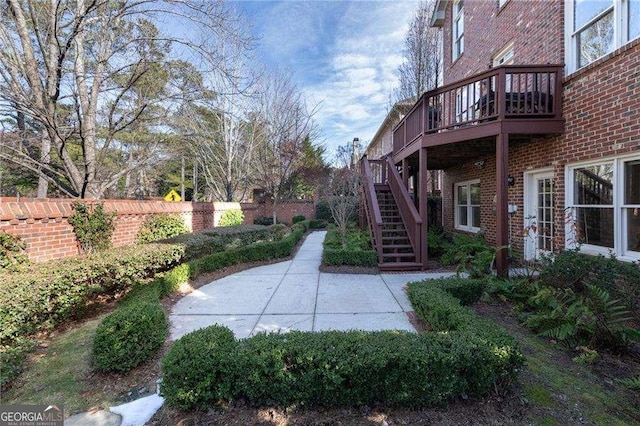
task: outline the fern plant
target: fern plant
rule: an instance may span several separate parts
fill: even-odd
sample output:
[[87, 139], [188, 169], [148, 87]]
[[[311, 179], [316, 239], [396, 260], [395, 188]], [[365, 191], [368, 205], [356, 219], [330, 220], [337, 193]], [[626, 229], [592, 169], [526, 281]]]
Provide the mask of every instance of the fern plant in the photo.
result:
[[640, 391], [640, 376], [636, 376], [634, 377], [619, 379], [617, 381], [626, 387], [632, 390], [636, 391]]
[[595, 347], [610, 347], [614, 349], [620, 349], [625, 347], [632, 341], [640, 338], [640, 331], [627, 326], [632, 317], [631, 312], [620, 300], [612, 299], [608, 291], [599, 287], [588, 285], [585, 290], [584, 294], [577, 294], [570, 288], [559, 289], [550, 287], [541, 287], [537, 293], [529, 299], [529, 305], [534, 311], [524, 322], [526, 326], [533, 329], [543, 336], [551, 338], [571, 348], [578, 346]]

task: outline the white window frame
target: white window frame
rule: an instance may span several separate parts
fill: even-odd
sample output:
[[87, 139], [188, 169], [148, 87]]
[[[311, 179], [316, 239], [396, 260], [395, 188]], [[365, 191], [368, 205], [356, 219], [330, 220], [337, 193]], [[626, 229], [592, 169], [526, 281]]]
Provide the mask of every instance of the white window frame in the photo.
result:
[[[457, 60], [464, 52], [464, 5], [463, 0], [456, 0], [453, 2], [452, 21], [452, 62]], [[459, 25], [457, 25], [460, 21], [462, 24], [462, 31], [458, 34]]]
[[[640, 208], [640, 205], [628, 205], [624, 204], [625, 199], [624, 188], [625, 183], [624, 166], [627, 162], [640, 160], [640, 155], [636, 154], [626, 155], [627, 156], [610, 157], [569, 165], [565, 167], [565, 184], [566, 192], [565, 203], [566, 207], [565, 224], [565, 247], [570, 250], [579, 248], [581, 252], [596, 255], [613, 255], [617, 258], [624, 261], [640, 261], [640, 251], [627, 250], [628, 243], [627, 238], [627, 229], [628, 223], [625, 216], [626, 210], [630, 208]], [[574, 193], [574, 170], [585, 167], [604, 164], [612, 164], [613, 168], [613, 223], [613, 233], [614, 245], [612, 249], [596, 245], [582, 244], [576, 244], [573, 218], [575, 217]]]
[[492, 65], [494, 68], [503, 65], [512, 65], [514, 62], [514, 52], [513, 47], [515, 43], [511, 42], [493, 56]]
[[[472, 226], [473, 218], [473, 211], [472, 207], [477, 207], [481, 208], [482, 204], [471, 204], [471, 185], [480, 185], [480, 179], [467, 181], [454, 184], [454, 225], [455, 229], [468, 232], [477, 233], [481, 230], [481, 227], [476, 227]], [[460, 206], [458, 198], [458, 187], [467, 187], [467, 204], [463, 205], [467, 207], [467, 225], [460, 225], [460, 217], [459, 208]]]
[[[566, 51], [565, 56], [566, 70], [567, 74], [571, 74], [579, 69], [578, 35], [585, 29], [613, 10], [614, 36], [612, 51], [613, 51], [639, 37], [640, 33], [631, 39], [628, 30], [630, 17], [628, 13], [630, 0], [608, 0], [612, 4], [579, 28], [574, 28], [575, 0], [565, 0], [565, 47]], [[600, 57], [606, 56], [607, 52]], [[598, 0], [603, 2], [607, 0]]]

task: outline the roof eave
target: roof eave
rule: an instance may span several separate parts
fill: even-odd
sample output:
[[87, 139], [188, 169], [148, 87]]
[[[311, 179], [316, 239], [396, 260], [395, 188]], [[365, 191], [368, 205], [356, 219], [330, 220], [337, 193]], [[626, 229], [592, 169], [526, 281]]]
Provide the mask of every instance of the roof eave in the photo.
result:
[[447, 2], [449, 0], [437, 0], [435, 5], [433, 14], [431, 18], [431, 27], [442, 27], [444, 23], [445, 17], [445, 13]]

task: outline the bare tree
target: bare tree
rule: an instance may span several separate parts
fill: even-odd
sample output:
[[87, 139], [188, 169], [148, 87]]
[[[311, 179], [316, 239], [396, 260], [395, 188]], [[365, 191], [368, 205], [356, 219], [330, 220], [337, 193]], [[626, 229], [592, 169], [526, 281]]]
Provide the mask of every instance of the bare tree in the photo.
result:
[[358, 171], [354, 168], [343, 166], [332, 171], [330, 179], [325, 189], [324, 197], [328, 204], [335, 223], [341, 236], [342, 248], [346, 247], [348, 224], [355, 217], [359, 203], [359, 189], [360, 183]]
[[259, 109], [253, 117], [253, 129], [258, 148], [255, 163], [256, 184], [272, 197], [273, 203], [273, 223], [276, 223], [276, 206], [283, 198], [287, 184], [302, 162], [304, 155], [303, 144], [306, 138], [313, 140], [316, 132], [316, 125], [313, 118], [315, 112], [314, 108], [309, 108], [306, 101], [301, 92], [292, 81], [290, 74], [280, 71], [276, 71], [263, 80], [260, 92]]
[[[131, 0], [8, 0], [0, 10], [0, 115], [8, 115], [18, 111], [37, 124], [33, 127], [31, 149], [5, 149], [0, 154], [3, 158], [33, 172], [72, 197], [99, 197], [128, 173], [145, 165], [165, 138], [161, 124], [180, 92], [172, 82], [177, 80], [169, 58], [174, 45], [179, 45], [183, 55], [187, 48], [193, 55], [209, 56], [209, 64], [216, 63], [210, 57], [215, 54], [204, 43], [235, 36], [227, 23], [229, 14], [221, 1], [211, 2]], [[207, 34], [201, 41], [166, 36], [159, 31], [153, 22], [160, 22], [170, 15], [173, 22], [187, 21]]]
[[401, 101], [409, 99], [415, 101], [426, 91], [436, 88], [440, 82], [442, 63], [441, 51], [442, 47], [441, 35], [438, 29], [430, 26], [430, 21], [435, 5], [435, 0], [424, 0], [420, 5], [411, 23], [405, 39], [404, 54], [405, 61], [397, 68], [400, 82], [395, 94], [396, 101]]
[[[252, 124], [247, 115], [256, 97], [256, 67], [251, 63], [250, 50], [252, 46], [246, 43], [248, 37], [230, 41], [218, 50], [222, 52], [218, 65], [218, 69], [208, 73], [206, 82], [208, 94], [199, 99], [185, 103], [176, 119], [178, 128], [188, 135], [190, 149], [203, 176], [209, 196], [215, 200], [228, 201], [238, 201], [243, 198], [251, 183], [253, 156], [256, 144]], [[243, 31], [239, 27], [238, 34]]]

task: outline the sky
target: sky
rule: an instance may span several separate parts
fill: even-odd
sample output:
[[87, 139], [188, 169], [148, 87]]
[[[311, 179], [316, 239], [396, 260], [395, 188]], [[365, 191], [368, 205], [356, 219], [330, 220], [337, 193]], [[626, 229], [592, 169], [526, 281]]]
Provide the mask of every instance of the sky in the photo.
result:
[[311, 104], [319, 106], [315, 117], [320, 133], [319, 142], [326, 146], [328, 159], [332, 158], [338, 146], [350, 144], [355, 137], [359, 137], [363, 150], [367, 146], [383, 121], [389, 108], [391, 95], [397, 84], [397, 68], [401, 64], [405, 37], [410, 21], [419, 5], [418, 0], [323, 0], [249, 1], [235, 0], [234, 4], [246, 17], [259, 44], [257, 55], [268, 67], [278, 67], [290, 70], [296, 83], [303, 90]]

